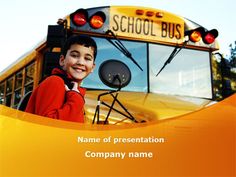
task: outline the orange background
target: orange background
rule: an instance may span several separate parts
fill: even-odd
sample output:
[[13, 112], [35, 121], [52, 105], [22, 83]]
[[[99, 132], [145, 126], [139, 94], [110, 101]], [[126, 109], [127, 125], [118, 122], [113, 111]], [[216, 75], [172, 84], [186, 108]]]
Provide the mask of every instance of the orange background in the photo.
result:
[[[44, 118], [17, 111], [0, 105], [0, 176], [107, 176], [220, 176], [224, 177], [229, 176], [236, 176], [236, 94], [229, 98], [211, 106], [196, 112], [165, 121], [145, 124], [135, 124], [126, 126], [96, 125], [87, 125]], [[109, 136], [116, 137], [148, 137], [153, 136], [158, 138], [165, 137], [165, 143], [121, 143], [117, 144], [109, 143], [77, 143], [77, 136], [92, 137], [98, 137], [102, 139]], [[146, 158], [127, 158], [123, 159], [115, 158], [86, 158], [84, 154], [87, 150], [93, 151], [124, 152], [153, 152], [154, 157], [150, 159]]]

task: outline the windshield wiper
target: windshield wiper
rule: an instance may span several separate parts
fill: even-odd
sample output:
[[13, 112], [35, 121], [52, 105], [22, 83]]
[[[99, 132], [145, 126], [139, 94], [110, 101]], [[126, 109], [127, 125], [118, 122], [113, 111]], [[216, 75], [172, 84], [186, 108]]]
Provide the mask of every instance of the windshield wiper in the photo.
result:
[[109, 38], [105, 38], [114, 46], [128, 58], [131, 59], [132, 62], [142, 71], [144, 70], [141, 67], [135, 60], [132, 56], [132, 55], [128, 50], [116, 36], [113, 32], [114, 31], [108, 30], [107, 29], [106, 34], [110, 34], [114, 37], [113, 41], [114, 40], [116, 41], [114, 42]]
[[166, 66], [166, 65], [170, 63], [174, 57], [178, 54], [187, 43], [189, 41], [185, 41], [181, 47], [177, 46], [176, 46], [166, 61], [162, 67], [156, 75], [156, 78]]

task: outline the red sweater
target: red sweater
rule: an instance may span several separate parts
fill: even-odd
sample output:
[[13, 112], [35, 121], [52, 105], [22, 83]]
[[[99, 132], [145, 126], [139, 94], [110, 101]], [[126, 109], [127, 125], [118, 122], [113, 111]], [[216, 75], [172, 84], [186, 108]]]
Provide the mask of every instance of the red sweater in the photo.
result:
[[[31, 113], [47, 117], [64, 120], [78, 122], [84, 122], [84, 109], [83, 111], [84, 101], [85, 89], [79, 87], [80, 94], [75, 91], [65, 91], [65, 85], [64, 81], [60, 76], [52, 75], [44, 80], [33, 92], [30, 98], [25, 111]], [[63, 71], [59, 69], [54, 69], [52, 74], [65, 74], [70, 79], [72, 78]]]

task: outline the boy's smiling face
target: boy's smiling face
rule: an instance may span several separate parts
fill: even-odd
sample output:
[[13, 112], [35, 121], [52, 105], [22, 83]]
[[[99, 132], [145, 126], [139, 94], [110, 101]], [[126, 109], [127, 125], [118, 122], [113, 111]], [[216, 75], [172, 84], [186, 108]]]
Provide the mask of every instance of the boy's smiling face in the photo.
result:
[[73, 44], [68, 51], [67, 50], [66, 56], [61, 55], [59, 62], [63, 70], [64, 70], [72, 76], [77, 82], [81, 83], [83, 79], [89, 75], [93, 71], [95, 67], [94, 58], [94, 51], [93, 47], [87, 47], [83, 45], [77, 44]]

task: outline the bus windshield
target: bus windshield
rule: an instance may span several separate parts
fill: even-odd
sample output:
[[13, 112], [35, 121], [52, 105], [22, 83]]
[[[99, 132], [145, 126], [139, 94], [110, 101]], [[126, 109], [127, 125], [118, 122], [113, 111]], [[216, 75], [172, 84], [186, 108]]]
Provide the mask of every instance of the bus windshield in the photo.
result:
[[210, 63], [210, 56], [209, 52], [184, 48], [176, 55], [170, 64], [169, 63], [157, 77], [156, 74], [161, 68], [175, 47], [171, 46], [132, 41], [120, 40], [132, 55], [136, 62], [142, 67], [143, 71], [142, 71], [127, 57], [107, 40], [103, 38], [94, 37], [98, 45], [98, 55], [96, 59], [96, 70], [89, 77], [84, 80], [83, 85], [84, 87], [94, 89], [110, 89], [101, 82], [98, 75], [98, 69], [102, 62], [110, 59], [114, 59], [122, 61], [130, 68], [132, 76], [130, 84], [121, 89], [124, 91], [147, 92], [189, 96], [207, 98], [212, 98], [212, 93]]
[[159, 45], [150, 44], [149, 47], [150, 54], [149, 52], [150, 76], [150, 92], [160, 93], [182, 95], [191, 96], [195, 97], [212, 98], [211, 76], [210, 63], [210, 57], [209, 52], [200, 51], [196, 50], [188, 49], [182, 49], [175, 57], [171, 62], [171, 63], [166, 66], [160, 74], [156, 78], [156, 73], [160, 70], [163, 65], [168, 58], [170, 53], [173, 51], [174, 47]]

